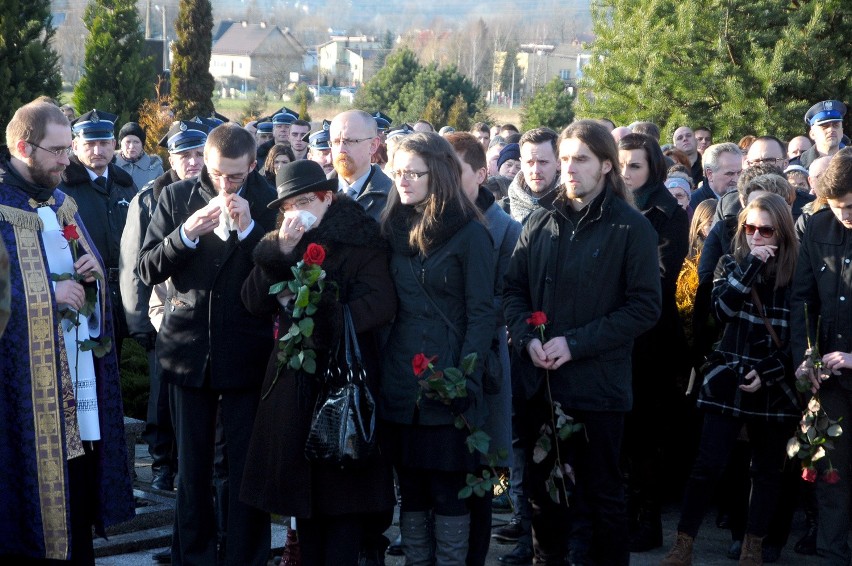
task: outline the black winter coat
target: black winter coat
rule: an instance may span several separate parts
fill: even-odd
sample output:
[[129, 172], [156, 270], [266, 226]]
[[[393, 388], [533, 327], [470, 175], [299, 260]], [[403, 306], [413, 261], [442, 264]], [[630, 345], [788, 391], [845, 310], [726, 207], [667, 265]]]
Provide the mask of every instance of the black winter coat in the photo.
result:
[[[679, 371], [684, 371], [689, 362], [687, 351], [688, 346], [678, 311], [676, 300], [677, 281], [688, 250], [689, 220], [686, 213], [663, 184], [648, 189], [639, 189], [635, 194], [640, 210], [652, 225], [658, 236], [658, 250], [662, 306], [660, 318], [651, 330], [637, 337], [633, 353], [633, 371], [634, 393], [640, 403], [640, 395], [652, 402], [657, 399], [662, 388], [673, 385]], [[666, 359], [669, 363], [660, 363]]]
[[[202, 235], [196, 249], [186, 246], [180, 235], [180, 228], [193, 212], [202, 208], [217, 194], [204, 167], [199, 177], [170, 185], [162, 193], [141, 250], [139, 272], [142, 282], [150, 287], [171, 278], [174, 287], [171, 295], [167, 297], [163, 322], [157, 337], [156, 348], [165, 382], [188, 387], [208, 386], [214, 389], [259, 388], [272, 344], [272, 321], [250, 315], [239, 298], [244, 281], [254, 266], [252, 255], [255, 246], [267, 231], [274, 227], [276, 211], [267, 209], [266, 205], [276, 198], [276, 193], [256, 170], [246, 178], [241, 196], [249, 202], [251, 218], [256, 222], [251, 232], [240, 242], [234, 234], [226, 243], [213, 233]], [[205, 382], [205, 371], [209, 363], [211, 379]]]
[[388, 250], [376, 223], [348, 197], [340, 196], [316, 227], [306, 232], [293, 252], [284, 255], [279, 248], [277, 231], [270, 232], [255, 249], [256, 266], [243, 286], [242, 298], [249, 311], [268, 320], [280, 315], [279, 332], [284, 333], [291, 323], [274, 296], [267, 292], [272, 284], [293, 279], [290, 269], [300, 260], [309, 243], [320, 243], [328, 252], [322, 266], [329, 280], [339, 285], [340, 301], [329, 290], [314, 317], [318, 368], [314, 376], [287, 369], [278, 372], [277, 347], [269, 358], [262, 390], [269, 395], [260, 401], [244, 474], [241, 497], [246, 503], [277, 514], [310, 517], [379, 511], [392, 508], [394, 503], [392, 477], [389, 463], [380, 453], [361, 466], [343, 469], [336, 465], [312, 464], [304, 457], [304, 448], [319, 390], [318, 381], [326, 366], [330, 345], [339, 343], [343, 335], [342, 304], [349, 304], [368, 374], [368, 385], [377, 398], [375, 385], [379, 354], [372, 331], [391, 320], [396, 312], [396, 296], [388, 269]]
[[[817, 318], [821, 317], [818, 341], [818, 347], [821, 355], [837, 351], [852, 352], [852, 229], [845, 228], [836, 218], [830, 209], [822, 209], [811, 216], [802, 239], [794, 279], [791, 301], [792, 336], [792, 356], [794, 367], [802, 361], [807, 344], [805, 324], [809, 326], [811, 341], [816, 337]], [[829, 378], [822, 384], [821, 389], [830, 390], [839, 387], [852, 391], [852, 370], [843, 368], [840, 375]], [[809, 321], [805, 321], [804, 310], [805, 302], [808, 306]]]
[[514, 345], [520, 356], [527, 399], [538, 393], [544, 378], [544, 371], [535, 369], [525, 348], [531, 339], [538, 337], [537, 331], [526, 321], [534, 311], [544, 311], [550, 322], [546, 329], [546, 338], [565, 336], [573, 360], [549, 373], [553, 396], [566, 409], [601, 411], [630, 411], [632, 404], [631, 377], [631, 352], [635, 338], [655, 325], [661, 311], [660, 278], [656, 233], [646, 218], [606, 187], [602, 197], [590, 203], [588, 211], [576, 226], [569, 220], [564, 199], [557, 199], [552, 210], [541, 209], [532, 213], [524, 225], [504, 281], [504, 313]]
[[62, 174], [62, 180], [58, 188], [73, 198], [77, 203], [79, 212], [86, 228], [103, 260], [106, 268], [115, 269], [119, 268], [120, 242], [127, 218], [130, 202], [137, 193], [137, 189], [130, 175], [112, 163], [108, 164], [108, 178], [107, 189], [103, 188], [90, 179], [87, 169], [76, 157], [72, 157], [69, 165]]
[[[495, 332], [496, 314], [493, 299], [495, 264], [492, 241], [486, 228], [479, 221], [469, 220], [460, 227], [447, 229], [456, 231], [441, 245], [425, 256], [420, 253], [411, 254], [395, 246], [391, 261], [391, 273], [399, 298], [399, 313], [392, 327], [384, 358], [381, 388], [380, 415], [386, 420], [401, 424], [450, 425], [455, 418], [447, 406], [438, 401], [422, 397], [415, 420], [415, 408], [419, 387], [412, 369], [412, 358], [419, 353], [438, 357], [435, 368], [459, 367], [461, 360], [470, 353], [478, 354], [477, 370], [467, 378], [468, 395], [471, 405], [464, 413], [470, 423], [481, 427], [487, 414], [483, 399], [482, 364]], [[456, 331], [450, 328], [443, 316], [451, 321]]]

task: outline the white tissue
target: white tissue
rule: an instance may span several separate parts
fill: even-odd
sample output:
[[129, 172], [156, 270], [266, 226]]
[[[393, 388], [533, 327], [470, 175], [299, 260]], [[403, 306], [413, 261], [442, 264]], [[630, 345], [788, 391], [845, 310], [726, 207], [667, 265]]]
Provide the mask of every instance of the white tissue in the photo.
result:
[[310, 212], [305, 210], [289, 210], [284, 213], [284, 218], [298, 218], [299, 221], [305, 229], [306, 232], [312, 227], [317, 220], [316, 216]]

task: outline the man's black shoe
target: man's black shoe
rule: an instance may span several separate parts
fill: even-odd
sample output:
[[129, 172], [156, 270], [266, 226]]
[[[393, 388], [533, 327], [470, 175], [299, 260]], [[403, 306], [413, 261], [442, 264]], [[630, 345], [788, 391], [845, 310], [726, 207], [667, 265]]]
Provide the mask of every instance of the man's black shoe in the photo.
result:
[[153, 561], [158, 564], [171, 564], [171, 551], [172, 550], [168, 549], [157, 553], [152, 556]]
[[527, 565], [532, 563], [533, 553], [533, 549], [528, 545], [524, 543], [520, 543], [508, 554], [498, 557], [498, 561], [502, 564], [513, 565]]
[[159, 472], [161, 473], [154, 474], [151, 485], [153, 489], [164, 491], [173, 491], [174, 487], [174, 476], [169, 472]]
[[521, 523], [521, 517], [513, 516], [509, 523], [494, 530], [492, 536], [496, 541], [505, 544], [516, 543], [520, 537], [526, 534]]

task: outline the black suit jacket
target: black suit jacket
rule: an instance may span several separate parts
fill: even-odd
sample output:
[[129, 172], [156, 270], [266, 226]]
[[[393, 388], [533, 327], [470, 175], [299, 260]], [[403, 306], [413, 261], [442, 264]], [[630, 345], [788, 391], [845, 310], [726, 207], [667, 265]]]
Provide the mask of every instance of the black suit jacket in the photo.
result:
[[[188, 387], [210, 387], [214, 389], [238, 389], [260, 387], [273, 343], [271, 321], [253, 316], [246, 310], [240, 297], [242, 285], [254, 266], [252, 256], [254, 248], [266, 232], [274, 228], [277, 211], [265, 208], [277, 194], [261, 175], [254, 171], [248, 176], [241, 196], [249, 202], [254, 227], [244, 240], [239, 242], [234, 232], [226, 243], [213, 233], [201, 236], [195, 249], [187, 247], [180, 236], [180, 228], [193, 212], [205, 206], [216, 194], [205, 167], [197, 178], [181, 181], [166, 188], [161, 195], [140, 253], [139, 274], [144, 283], [152, 286], [171, 278], [174, 289], [167, 298], [163, 322], [157, 338], [156, 350], [162, 369], [162, 377], [166, 382]], [[206, 382], [206, 370], [209, 363], [210, 379]]]

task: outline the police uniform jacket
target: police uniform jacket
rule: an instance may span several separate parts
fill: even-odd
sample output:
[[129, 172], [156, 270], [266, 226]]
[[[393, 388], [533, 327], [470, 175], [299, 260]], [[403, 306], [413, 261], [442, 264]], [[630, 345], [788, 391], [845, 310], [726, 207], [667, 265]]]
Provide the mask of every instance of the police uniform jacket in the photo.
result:
[[63, 173], [59, 189], [72, 197], [76, 202], [84, 224], [104, 262], [106, 269], [117, 269], [119, 265], [120, 240], [125, 226], [130, 203], [138, 189], [129, 175], [112, 163], [108, 165], [107, 187], [105, 188], [92, 181], [85, 166], [75, 157], [71, 157], [70, 164]]
[[[188, 387], [208, 386], [214, 389], [240, 389], [260, 386], [272, 346], [272, 325], [270, 320], [250, 315], [240, 299], [241, 287], [254, 266], [252, 255], [255, 246], [266, 232], [274, 228], [276, 212], [265, 207], [277, 194], [258, 172], [254, 171], [247, 177], [240, 195], [248, 201], [254, 227], [243, 240], [239, 241], [234, 231], [226, 242], [213, 233], [201, 235], [195, 249], [186, 246], [180, 234], [180, 228], [193, 212], [205, 206], [217, 193], [204, 167], [200, 176], [170, 185], [163, 190], [140, 252], [139, 275], [143, 283], [152, 286], [171, 278], [162, 325], [157, 336], [156, 349], [162, 369], [162, 378], [165, 382]], [[209, 365], [209, 381], [205, 377]]]
[[149, 304], [152, 288], [142, 282], [138, 274], [138, 265], [139, 253], [144, 241], [147, 229], [156, 208], [158, 198], [165, 186], [180, 181], [174, 170], [170, 169], [143, 187], [133, 199], [129, 207], [128, 218], [121, 238], [120, 269], [119, 279], [122, 299], [130, 335], [153, 347], [150, 337], [154, 335], [155, 330], [149, 316]]
[[570, 220], [565, 198], [557, 199], [552, 210], [540, 209], [532, 213], [524, 225], [504, 280], [504, 313], [513, 343], [523, 361], [525, 394], [530, 398], [543, 386], [544, 370], [535, 370], [526, 349], [531, 339], [540, 337], [537, 330], [526, 322], [533, 311], [543, 311], [551, 322], [546, 326], [545, 339], [565, 336], [573, 360], [550, 372], [550, 382], [554, 399], [561, 402], [563, 408], [594, 411], [630, 411], [632, 404], [631, 377], [631, 355], [634, 339], [654, 326], [661, 312], [661, 281], [655, 229], [645, 217], [606, 187], [576, 224]]

